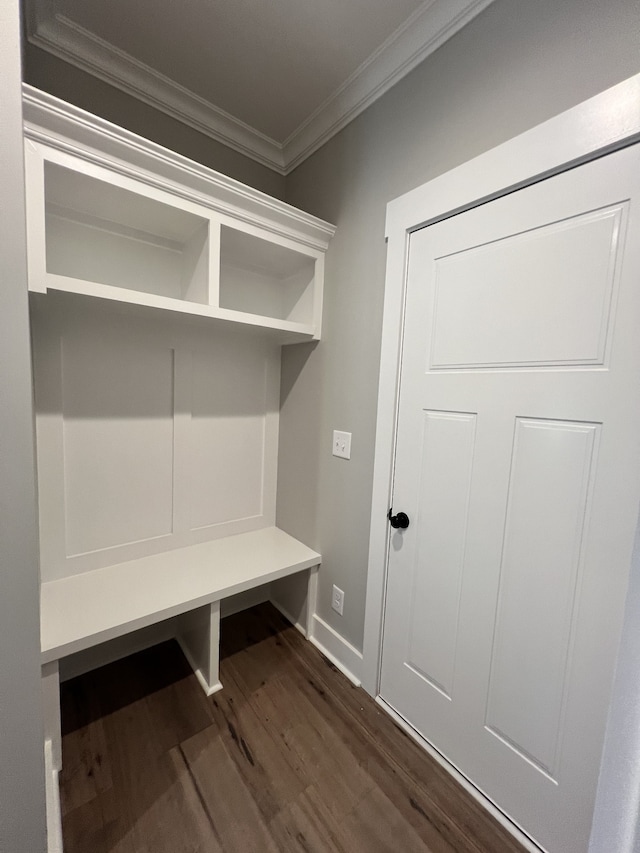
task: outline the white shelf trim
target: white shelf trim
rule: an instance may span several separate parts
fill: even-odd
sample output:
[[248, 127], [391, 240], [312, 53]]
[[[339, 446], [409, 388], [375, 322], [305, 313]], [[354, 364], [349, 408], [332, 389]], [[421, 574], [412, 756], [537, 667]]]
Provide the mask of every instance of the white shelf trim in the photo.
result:
[[40, 293], [57, 292], [93, 298], [113, 303], [115, 306], [124, 304], [165, 311], [197, 318], [203, 318], [251, 328], [265, 330], [282, 343], [309, 341], [318, 337], [315, 325], [295, 322], [216, 306], [206, 305], [202, 303], [99, 283], [49, 273], [42, 288], [35, 291]]
[[324, 252], [335, 231], [335, 226], [148, 140], [31, 86], [23, 83], [24, 134], [26, 138], [121, 174], [140, 182], [161, 189], [222, 214]]
[[[336, 228], [328, 223], [196, 163], [26, 85], [23, 94], [29, 218], [30, 290], [42, 293], [53, 290], [156, 309], [261, 329], [282, 344], [319, 338], [321, 323], [321, 293], [323, 281], [323, 255]], [[49, 268], [45, 262], [48, 228], [43, 217], [47, 163], [90, 180], [97, 180], [169, 208], [194, 217], [209, 228], [209, 244], [195, 253], [207, 252], [208, 262], [200, 255], [196, 291], [190, 290], [182, 299], [169, 288], [142, 287], [138, 290], [115, 287], [113, 281], [103, 280], [91, 268], [79, 270], [77, 278], [69, 265]], [[313, 291], [302, 309], [295, 311], [295, 292], [288, 290], [287, 303], [280, 305], [287, 284], [271, 297], [268, 290], [256, 292], [260, 299], [248, 300], [246, 287], [238, 301], [228, 299], [219, 305], [217, 278], [222, 275], [225, 257], [219, 255], [221, 225], [242, 235], [258, 247], [272, 243], [282, 253], [307, 258], [309, 269], [316, 268], [309, 282], [296, 281], [296, 287]], [[101, 216], [101, 208], [86, 203], [86, 189], [81, 186], [79, 216], [67, 213], [64, 220], [90, 224], [94, 215]], [[265, 280], [275, 286], [280, 279], [278, 263], [266, 257]], [[47, 200], [74, 209], [74, 202], [63, 195]], [[207, 293], [203, 293], [202, 268], [207, 263]], [[110, 200], [109, 222], [114, 219], [114, 197]], [[71, 197], [76, 185], [69, 179]], [[138, 220], [128, 222], [135, 228]]]

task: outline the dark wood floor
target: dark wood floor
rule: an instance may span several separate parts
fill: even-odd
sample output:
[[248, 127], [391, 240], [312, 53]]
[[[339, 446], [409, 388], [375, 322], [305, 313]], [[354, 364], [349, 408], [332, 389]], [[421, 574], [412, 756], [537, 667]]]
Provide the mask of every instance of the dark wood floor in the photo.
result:
[[63, 733], [62, 809], [66, 853], [274, 853], [279, 851], [361, 853], [426, 853], [522, 853], [522, 848], [384, 714], [362, 689], [355, 688], [268, 604], [223, 620], [221, 678], [225, 689], [207, 700], [175, 643], [167, 643], [63, 684], [62, 689]]

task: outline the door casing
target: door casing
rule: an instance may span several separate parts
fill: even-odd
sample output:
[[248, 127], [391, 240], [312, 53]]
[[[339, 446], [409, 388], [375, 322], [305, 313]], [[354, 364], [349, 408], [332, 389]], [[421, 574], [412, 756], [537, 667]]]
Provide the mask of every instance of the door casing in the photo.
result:
[[[639, 74], [409, 192], [388, 203], [386, 217], [387, 259], [374, 469], [362, 675], [362, 686], [374, 697], [378, 697], [389, 535], [389, 527], [386, 521], [393, 487], [396, 425], [399, 390], [409, 235], [416, 230], [631, 144], [640, 139], [640, 78]], [[623, 630], [623, 644], [629, 631], [640, 632], [640, 627], [625, 623]], [[616, 684], [611, 704], [616, 705], [622, 685]]]

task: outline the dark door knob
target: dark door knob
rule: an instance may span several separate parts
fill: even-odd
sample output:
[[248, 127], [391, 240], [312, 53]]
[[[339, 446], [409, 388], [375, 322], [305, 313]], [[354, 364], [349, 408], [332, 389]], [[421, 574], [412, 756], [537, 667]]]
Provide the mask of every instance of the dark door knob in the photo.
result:
[[388, 514], [388, 518], [391, 525], [394, 529], [405, 529], [409, 526], [410, 522], [409, 518], [406, 513], [402, 512], [397, 513], [396, 515], [392, 515], [392, 509], [390, 509]]

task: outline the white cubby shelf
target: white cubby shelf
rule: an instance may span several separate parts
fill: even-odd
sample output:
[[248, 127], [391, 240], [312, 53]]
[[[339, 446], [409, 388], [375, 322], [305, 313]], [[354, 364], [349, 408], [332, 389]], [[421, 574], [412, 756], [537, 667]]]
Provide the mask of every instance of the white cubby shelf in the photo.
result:
[[29, 289], [37, 293], [57, 291], [129, 305], [261, 328], [284, 343], [320, 339], [325, 250], [335, 229], [331, 225], [25, 85], [24, 92], [29, 263]]

